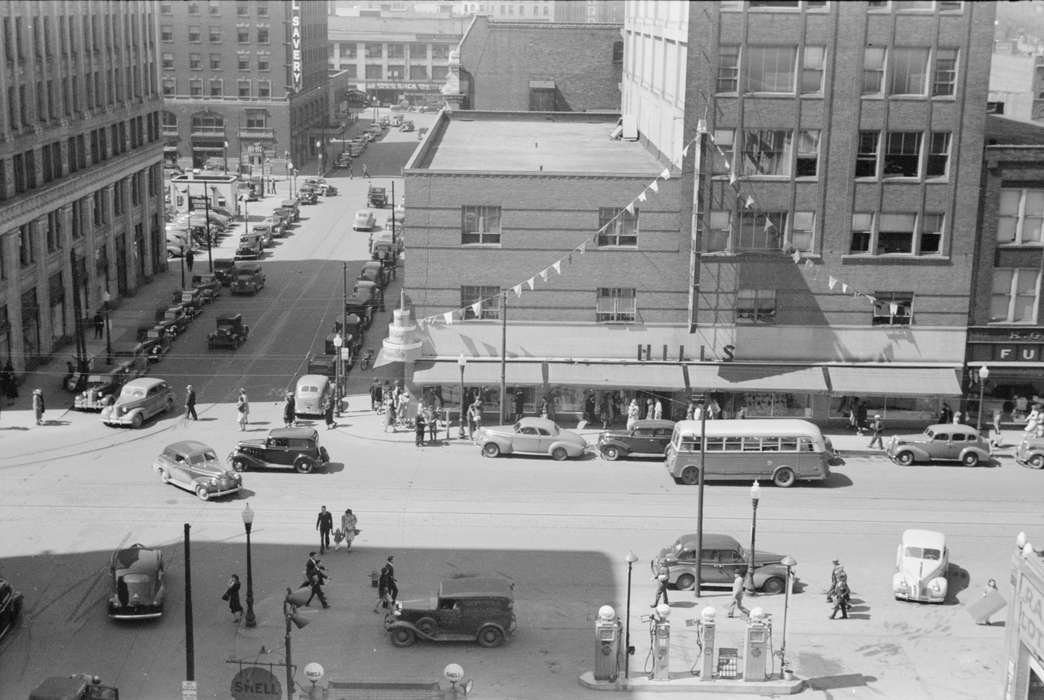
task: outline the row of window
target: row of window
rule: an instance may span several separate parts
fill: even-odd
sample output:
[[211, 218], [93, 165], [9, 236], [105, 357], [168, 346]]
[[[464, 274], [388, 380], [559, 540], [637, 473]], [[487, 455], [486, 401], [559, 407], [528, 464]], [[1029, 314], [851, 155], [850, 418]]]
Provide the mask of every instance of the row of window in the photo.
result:
[[[245, 71], [255, 68], [259, 71], [271, 71], [271, 52], [266, 50], [254, 53], [247, 51], [237, 51], [236, 70]], [[208, 56], [206, 68], [212, 71], [219, 71], [224, 69], [223, 60], [223, 55], [219, 53], [213, 53]], [[204, 70], [203, 56], [198, 53], [190, 53], [188, 56], [189, 70], [200, 71]], [[171, 52], [162, 52], [161, 57], [161, 69], [166, 70], [175, 70], [175, 54]]]
[[[421, 61], [430, 58], [434, 60], [447, 60], [453, 44], [445, 43], [412, 43], [408, 44], [398, 43], [383, 43], [368, 42], [362, 43], [364, 56], [368, 59], [386, 58], [391, 59], [406, 59], [407, 49], [411, 60]], [[333, 42], [329, 49], [331, 57], [335, 57], [335, 46], [341, 59], [357, 59], [359, 52], [358, 48], [361, 43], [353, 42]]]
[[[595, 321], [607, 323], [635, 322], [637, 318], [636, 288], [597, 288], [595, 295]], [[465, 319], [479, 318], [486, 320], [499, 319], [501, 311], [500, 299], [501, 291], [497, 286], [461, 286], [460, 291], [460, 306], [464, 309]], [[483, 300], [479, 315], [475, 314], [472, 305]]]
[[[778, 11], [793, 10], [824, 11], [830, 8], [828, 0], [721, 0], [721, 9], [732, 11], [747, 9], [752, 10]], [[867, 3], [869, 11], [922, 12], [962, 12], [964, 3], [960, 0], [871, 0]]]
[[[366, 64], [365, 69], [365, 78], [373, 80], [399, 80], [408, 78], [412, 80], [445, 80], [449, 74], [449, 67], [445, 65], [432, 66], [430, 72], [426, 65], [410, 65], [407, 77], [406, 66], [400, 65], [391, 65], [387, 66]], [[358, 66], [352, 63], [338, 65], [337, 70], [346, 72], [346, 79], [358, 79]]]
[[[270, 43], [271, 27], [264, 25], [254, 26], [248, 25], [239, 25], [236, 29], [236, 36], [238, 44], [256, 43], [266, 45]], [[206, 27], [206, 32], [209, 43], [220, 44], [224, 41], [223, 27], [219, 25], [210, 25]], [[160, 42], [165, 43], [175, 43], [180, 38], [175, 36], [175, 25], [160, 25]], [[186, 36], [188, 43], [202, 43], [203, 28], [199, 25], [188, 25]]]
[[[51, 59], [55, 56], [54, 47], [65, 57], [76, 57], [80, 49], [98, 54], [103, 47], [110, 53], [121, 54], [124, 49], [134, 52], [139, 49], [141, 40], [147, 43], [148, 52], [152, 51], [152, 13], [139, 14], [123, 13], [120, 21], [121, 14], [96, 12], [89, 15], [58, 15], [56, 33], [52, 24], [52, 16], [46, 14], [33, 18], [18, 16], [5, 16], [0, 23], [0, 36], [5, 58], [9, 61], [24, 61], [30, 47], [36, 60]], [[26, 29], [31, 32], [31, 45], [27, 44]], [[77, 31], [77, 23], [81, 24], [82, 34]], [[82, 35], [82, 44], [78, 39]]]
[[[726, 94], [741, 94], [822, 95], [827, 54], [826, 46], [818, 45], [747, 45], [730, 44], [721, 46], [715, 91]], [[914, 96], [953, 97], [956, 89], [959, 49], [949, 47], [889, 47], [867, 46], [864, 50], [863, 74], [861, 92], [862, 96]]]
[[[269, 17], [269, 9], [267, 0], [256, 0], [252, 3], [241, 0], [236, 0], [235, 5], [235, 14], [239, 17], [250, 17], [252, 9], [257, 17]], [[206, 4], [208, 16], [221, 16], [223, 7], [227, 7], [228, 3], [221, 0], [208, 0]], [[186, 10], [189, 15], [201, 15], [200, 1], [189, 0]], [[160, 16], [173, 16], [173, 2], [159, 2]]]
[[[207, 112], [194, 114], [190, 118], [191, 132], [196, 133], [207, 132], [217, 134], [224, 134], [226, 125], [223, 116]], [[271, 114], [265, 109], [245, 109], [243, 113], [243, 117], [239, 124], [242, 128], [251, 129], [264, 129], [271, 128]], [[161, 124], [164, 131], [178, 131], [178, 118], [175, 113], [164, 110], [161, 114]]]
[[[234, 96], [225, 91], [224, 79], [218, 78], [212, 78], [206, 81], [201, 78], [187, 78], [188, 95], [192, 97], [219, 97]], [[259, 80], [237, 79], [235, 97], [246, 98], [268, 99], [272, 97], [271, 80]], [[178, 79], [173, 77], [164, 77], [161, 81], [163, 97], [174, 97], [179, 94], [177, 90]], [[204, 87], [206, 83], [206, 93]]]

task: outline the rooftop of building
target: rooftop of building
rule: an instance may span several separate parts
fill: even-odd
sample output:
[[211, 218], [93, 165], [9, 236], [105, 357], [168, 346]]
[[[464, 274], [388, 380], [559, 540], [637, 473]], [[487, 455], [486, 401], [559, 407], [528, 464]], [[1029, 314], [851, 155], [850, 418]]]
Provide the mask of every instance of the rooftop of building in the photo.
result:
[[985, 141], [988, 146], [1044, 146], [1044, 125], [1023, 121], [1011, 119], [996, 115], [987, 115], [985, 126]]
[[470, 17], [435, 15], [419, 16], [415, 14], [399, 16], [393, 14], [380, 16], [328, 16], [328, 38], [333, 41], [342, 40], [361, 35], [376, 35], [393, 37], [397, 35], [413, 35], [424, 36], [425, 40], [435, 37], [456, 40], [462, 36], [470, 21]]
[[459, 172], [556, 173], [607, 173], [619, 175], [654, 176], [664, 167], [642, 143], [609, 139], [619, 115], [608, 114], [556, 112], [489, 112], [464, 110], [443, 112], [432, 133], [407, 165], [407, 169], [420, 169]]

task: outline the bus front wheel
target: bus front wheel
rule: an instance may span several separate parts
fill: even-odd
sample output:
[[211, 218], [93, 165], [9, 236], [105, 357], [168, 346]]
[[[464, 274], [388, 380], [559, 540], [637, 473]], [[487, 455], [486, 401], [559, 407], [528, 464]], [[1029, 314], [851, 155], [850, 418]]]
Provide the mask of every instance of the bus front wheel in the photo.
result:
[[789, 468], [781, 468], [774, 474], [773, 481], [777, 487], [786, 488], [791, 486], [796, 482], [796, 477], [793, 471]]
[[697, 467], [693, 466], [688, 466], [681, 472], [681, 479], [684, 484], [689, 485], [696, 485], [699, 480], [699, 471]]

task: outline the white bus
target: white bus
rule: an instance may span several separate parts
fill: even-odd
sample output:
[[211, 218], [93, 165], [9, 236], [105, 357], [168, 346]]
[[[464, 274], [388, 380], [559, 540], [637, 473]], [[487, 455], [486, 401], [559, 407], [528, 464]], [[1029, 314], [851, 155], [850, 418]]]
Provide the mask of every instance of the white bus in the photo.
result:
[[[704, 481], [733, 481], [772, 480], [778, 487], [789, 487], [799, 480], [823, 480], [829, 476], [829, 462], [834, 452], [817, 426], [807, 421], [796, 419], [752, 419], [748, 420], [706, 420]], [[699, 477], [701, 421], [679, 421], [675, 426], [664, 464], [671, 476], [685, 484], [697, 484]]]

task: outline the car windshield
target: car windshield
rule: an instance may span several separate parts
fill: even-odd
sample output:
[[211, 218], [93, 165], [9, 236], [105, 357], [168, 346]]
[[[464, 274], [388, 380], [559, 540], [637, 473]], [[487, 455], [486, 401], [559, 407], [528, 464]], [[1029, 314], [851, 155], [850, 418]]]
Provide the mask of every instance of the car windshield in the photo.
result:
[[121, 398], [126, 399], [136, 399], [141, 398], [145, 396], [145, 392], [143, 389], [130, 387], [132, 388], [125, 388], [121, 393]]
[[189, 456], [189, 463], [194, 466], [201, 466], [218, 462], [217, 454], [212, 450], [206, 450], [206, 451], [194, 453]]
[[941, 558], [941, 550], [934, 548], [925, 548], [914, 546], [908, 546], [904, 548], [904, 557], [933, 561], [939, 561]]

